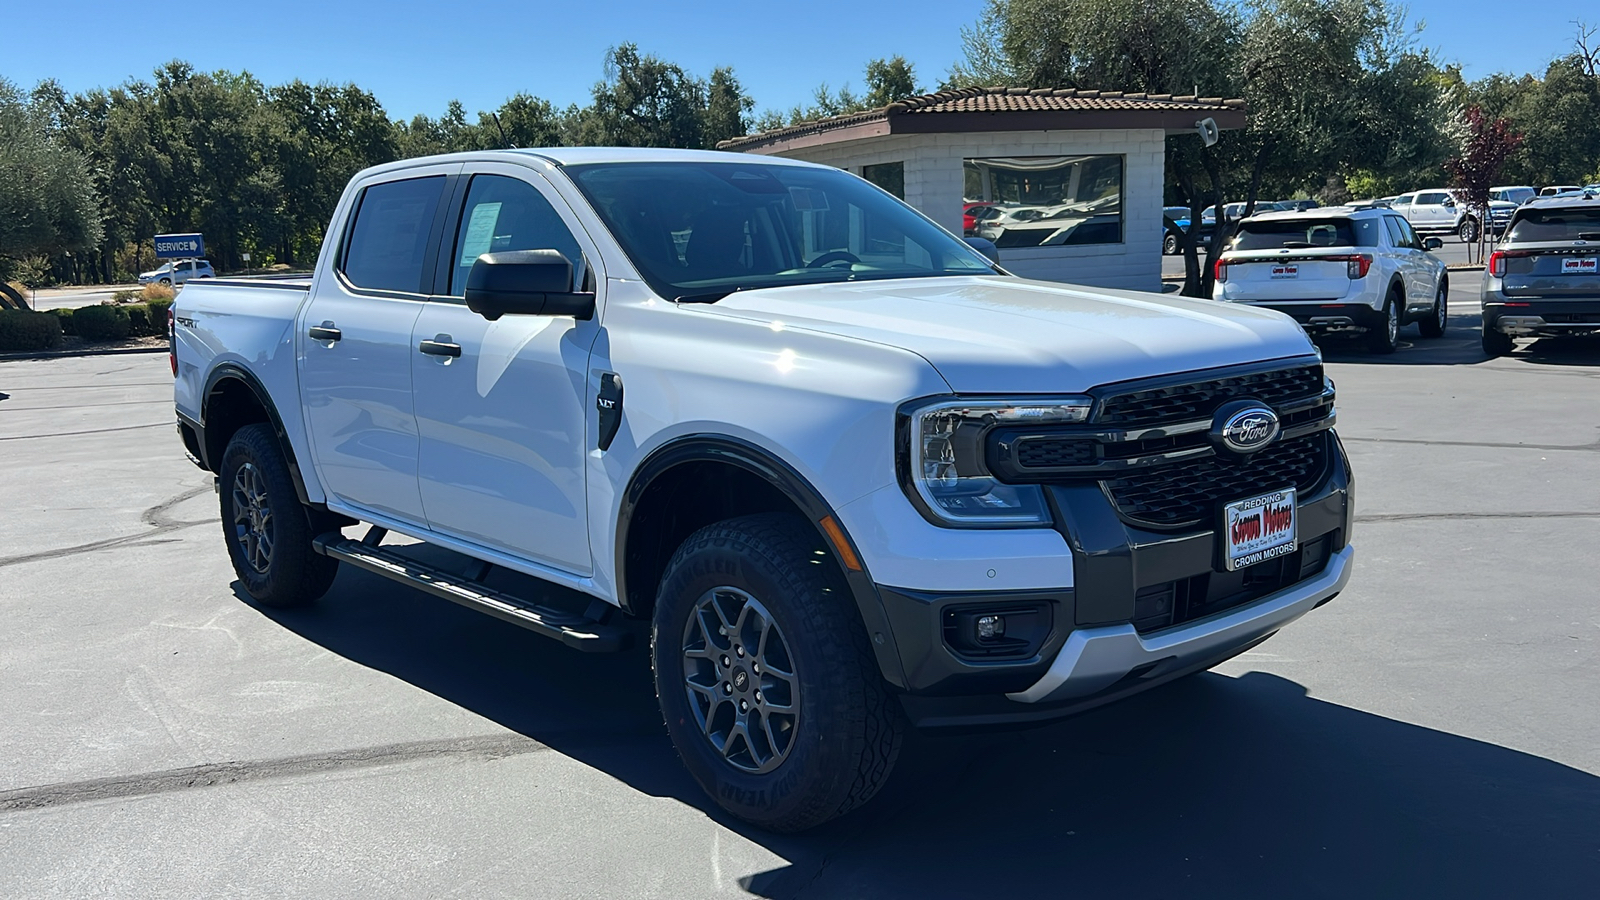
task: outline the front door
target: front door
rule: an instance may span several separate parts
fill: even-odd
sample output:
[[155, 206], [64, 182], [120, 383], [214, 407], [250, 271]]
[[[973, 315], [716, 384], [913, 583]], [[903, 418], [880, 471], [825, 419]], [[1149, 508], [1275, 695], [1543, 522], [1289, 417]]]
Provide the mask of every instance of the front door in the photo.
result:
[[412, 328], [425, 305], [424, 283], [431, 284], [446, 191], [453, 173], [462, 167], [458, 164], [406, 170], [362, 187], [351, 213], [354, 218], [337, 259], [324, 261], [315, 281], [315, 291], [296, 322], [300, 360], [302, 404], [320, 480], [328, 494], [342, 503], [420, 525], [425, 522], [417, 484], [418, 437], [412, 397]]
[[585, 321], [571, 317], [507, 315], [491, 323], [467, 308], [461, 298], [472, 263], [485, 252], [555, 248], [574, 263], [574, 287], [604, 285], [603, 275], [584, 270], [597, 255], [563, 201], [538, 173], [518, 165], [481, 166], [472, 176], [439, 263], [439, 294], [428, 301], [413, 330], [410, 350], [416, 417], [420, 433], [419, 484], [429, 526], [435, 531], [584, 576], [593, 570], [588, 538], [585, 470], [587, 363], [598, 329], [598, 317]]

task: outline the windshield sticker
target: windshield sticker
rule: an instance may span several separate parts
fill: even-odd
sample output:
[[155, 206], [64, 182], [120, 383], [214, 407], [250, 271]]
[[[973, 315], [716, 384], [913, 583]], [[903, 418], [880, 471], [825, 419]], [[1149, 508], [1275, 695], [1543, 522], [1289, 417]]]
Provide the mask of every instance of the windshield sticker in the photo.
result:
[[465, 235], [462, 240], [462, 252], [458, 266], [469, 266], [481, 255], [490, 251], [501, 206], [500, 202], [480, 203], [473, 208]]

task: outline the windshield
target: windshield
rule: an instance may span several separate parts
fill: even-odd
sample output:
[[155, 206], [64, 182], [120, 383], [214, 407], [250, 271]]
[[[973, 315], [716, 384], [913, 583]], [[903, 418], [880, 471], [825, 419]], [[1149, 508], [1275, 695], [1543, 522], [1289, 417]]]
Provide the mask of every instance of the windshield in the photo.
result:
[[1375, 218], [1356, 220], [1345, 218], [1301, 219], [1271, 221], [1245, 220], [1238, 234], [1230, 245], [1229, 249], [1242, 251], [1325, 247], [1378, 246], [1380, 222]]
[[765, 287], [864, 280], [996, 273], [988, 260], [887, 193], [850, 174], [835, 169], [731, 162], [628, 162], [571, 166], [566, 169], [653, 290], [669, 299], [713, 301], [735, 291]]
[[1538, 195], [1532, 187], [1520, 187], [1499, 190], [1494, 192], [1493, 199], [1501, 200], [1519, 204]]
[[1551, 242], [1585, 240], [1589, 241], [1600, 240], [1600, 206], [1551, 209], [1523, 209], [1510, 226], [1508, 240], [1518, 242]]

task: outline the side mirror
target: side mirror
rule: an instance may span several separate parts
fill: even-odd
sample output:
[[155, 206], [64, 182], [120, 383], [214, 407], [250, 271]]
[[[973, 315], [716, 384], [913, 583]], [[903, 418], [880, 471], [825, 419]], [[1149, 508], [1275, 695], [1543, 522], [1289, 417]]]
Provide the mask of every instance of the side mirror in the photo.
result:
[[1424, 240], [1424, 249], [1430, 252], [1444, 247], [1444, 242], [1439, 237], [1429, 237]]
[[595, 294], [572, 292], [572, 263], [557, 250], [542, 249], [486, 253], [477, 258], [468, 274], [464, 298], [469, 309], [492, 322], [507, 314], [522, 315], [570, 316], [586, 320], [593, 317], [595, 306]]
[[1457, 205], [1453, 198], [1447, 198], [1443, 201], [1442, 205], [1448, 208], [1453, 208]]
[[967, 237], [963, 240], [974, 249], [996, 265], [1000, 263], [997, 246], [991, 241], [980, 237]]

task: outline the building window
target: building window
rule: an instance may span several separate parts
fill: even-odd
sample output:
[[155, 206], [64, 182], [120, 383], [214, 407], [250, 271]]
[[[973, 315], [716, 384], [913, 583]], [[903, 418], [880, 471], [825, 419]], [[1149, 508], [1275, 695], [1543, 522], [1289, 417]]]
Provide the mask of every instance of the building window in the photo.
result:
[[862, 166], [862, 177], [870, 182], [901, 200], [905, 200], [904, 175], [904, 162], [893, 162]]
[[967, 235], [986, 238], [1002, 248], [1123, 243], [1123, 223], [1121, 206], [1124, 160], [1122, 155], [966, 159], [964, 163], [964, 230]]

